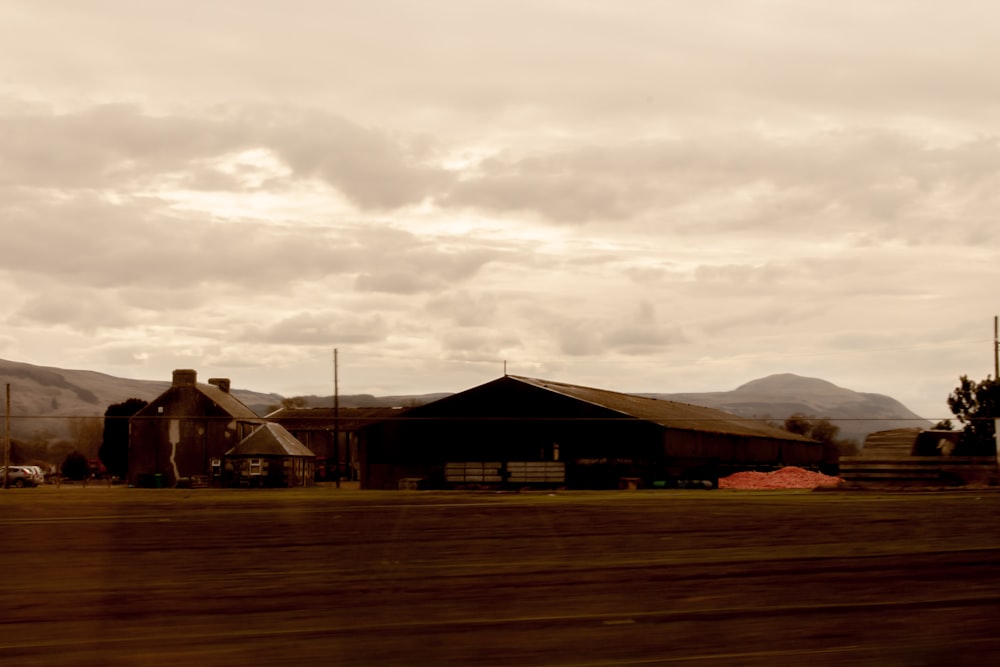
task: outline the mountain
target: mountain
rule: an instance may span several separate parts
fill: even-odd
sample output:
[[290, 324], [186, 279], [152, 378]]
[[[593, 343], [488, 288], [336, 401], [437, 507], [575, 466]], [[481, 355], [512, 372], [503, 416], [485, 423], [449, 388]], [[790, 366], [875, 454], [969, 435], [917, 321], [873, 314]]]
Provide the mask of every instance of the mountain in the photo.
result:
[[[0, 359], [0, 394], [7, 383], [11, 385], [11, 438], [22, 440], [57, 440], [70, 438], [76, 422], [82, 417], [102, 417], [109, 406], [133, 398], [149, 401], [157, 397], [171, 385], [170, 380], [156, 381], [125, 379], [87, 370], [71, 370], [39, 366]], [[416, 396], [393, 396], [377, 397], [364, 394], [339, 396], [339, 404], [344, 407], [379, 407], [414, 406], [450, 395], [442, 393]], [[231, 393], [258, 414], [264, 416], [282, 403], [283, 397], [275, 393], [265, 393], [233, 388]], [[307, 408], [333, 406], [333, 397], [310, 397], [301, 400]], [[4, 398], [0, 395], [0, 419], [2, 419]]]
[[788, 373], [772, 375], [748, 382], [731, 391], [699, 393], [648, 394], [643, 395], [719, 409], [740, 416], [770, 419], [779, 422], [796, 413], [812, 417], [829, 419], [831, 423], [839, 427], [841, 437], [863, 443], [866, 434], [876, 431], [909, 427], [929, 428], [931, 424], [891, 397], [874, 393], [863, 393], [840, 387], [822, 379], [804, 377]]

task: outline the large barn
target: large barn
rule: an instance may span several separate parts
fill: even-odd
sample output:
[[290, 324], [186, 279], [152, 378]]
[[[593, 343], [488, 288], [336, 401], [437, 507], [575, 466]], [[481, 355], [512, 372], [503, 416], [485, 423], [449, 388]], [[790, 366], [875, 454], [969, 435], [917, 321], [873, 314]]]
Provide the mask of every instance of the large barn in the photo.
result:
[[717, 482], [718, 477], [736, 471], [793, 465], [811, 468], [823, 463], [823, 445], [764, 423], [708, 408], [534, 378], [506, 375], [499, 379], [405, 412], [360, 430], [361, 488], [390, 489], [419, 485], [430, 489], [483, 485], [512, 486], [546, 485], [573, 488], [619, 488], [625, 483], [638, 486], [674, 486], [690, 480]]

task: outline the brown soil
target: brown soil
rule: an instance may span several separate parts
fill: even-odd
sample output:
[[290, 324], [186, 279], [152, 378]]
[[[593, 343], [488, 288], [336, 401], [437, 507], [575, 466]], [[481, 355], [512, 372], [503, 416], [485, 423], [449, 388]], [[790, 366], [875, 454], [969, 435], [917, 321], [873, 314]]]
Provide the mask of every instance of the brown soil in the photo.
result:
[[503, 494], [489, 493], [367, 492], [321, 488], [289, 491], [153, 490], [78, 486], [0, 491], [4, 585], [0, 592], [0, 663], [35, 667], [71, 665], [545, 665], [930, 665], [993, 664], [1000, 655], [1000, 534], [993, 528], [1000, 511], [1000, 494], [993, 491], [897, 494], [790, 491], [646, 491]]

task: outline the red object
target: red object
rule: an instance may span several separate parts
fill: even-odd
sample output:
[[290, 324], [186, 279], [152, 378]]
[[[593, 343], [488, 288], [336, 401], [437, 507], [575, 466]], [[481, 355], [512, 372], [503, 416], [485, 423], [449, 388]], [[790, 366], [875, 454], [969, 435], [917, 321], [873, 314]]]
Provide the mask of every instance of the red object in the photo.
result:
[[719, 479], [718, 488], [723, 489], [808, 489], [820, 487], [835, 487], [842, 482], [841, 478], [810, 471], [795, 467], [785, 467], [772, 472], [760, 472], [752, 471], [736, 473], [727, 477]]

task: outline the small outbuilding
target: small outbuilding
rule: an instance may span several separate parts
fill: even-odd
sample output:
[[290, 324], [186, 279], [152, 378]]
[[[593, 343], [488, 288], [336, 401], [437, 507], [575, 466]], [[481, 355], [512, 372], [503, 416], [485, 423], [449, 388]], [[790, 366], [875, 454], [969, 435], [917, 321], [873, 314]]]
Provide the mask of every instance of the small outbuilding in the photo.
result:
[[745, 418], [709, 408], [576, 385], [518, 376], [508, 375], [360, 429], [361, 488], [453, 488], [463, 486], [546, 486], [574, 488], [614, 488], [646, 486], [681, 486], [693, 481], [715, 484], [719, 477], [741, 470], [769, 469], [790, 465], [813, 469], [823, 462], [822, 444], [754, 419]]
[[315, 454], [278, 423], [266, 423], [245, 438], [234, 447], [225, 453], [225, 479], [229, 486], [278, 487], [310, 486], [314, 484], [315, 470]]

